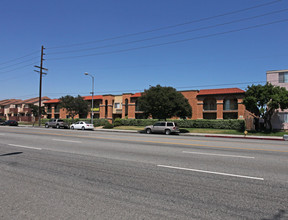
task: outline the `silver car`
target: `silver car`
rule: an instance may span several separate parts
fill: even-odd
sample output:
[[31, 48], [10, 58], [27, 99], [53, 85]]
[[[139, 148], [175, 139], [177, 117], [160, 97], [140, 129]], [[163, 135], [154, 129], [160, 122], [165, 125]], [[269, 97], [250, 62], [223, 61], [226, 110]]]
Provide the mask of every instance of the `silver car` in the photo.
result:
[[164, 134], [168, 135], [172, 133], [178, 133], [180, 132], [177, 123], [173, 122], [168, 122], [162, 121], [164, 122], [158, 122], [153, 125], [147, 126], [145, 127], [145, 131], [147, 134], [156, 133], [166, 133]]

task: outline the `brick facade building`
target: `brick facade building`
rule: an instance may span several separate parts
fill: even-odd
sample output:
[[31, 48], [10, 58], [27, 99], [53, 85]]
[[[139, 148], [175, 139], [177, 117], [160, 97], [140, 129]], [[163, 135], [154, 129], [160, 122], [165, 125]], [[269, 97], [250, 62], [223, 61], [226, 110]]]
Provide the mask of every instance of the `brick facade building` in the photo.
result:
[[[189, 102], [192, 108], [192, 115], [191, 119], [244, 119], [247, 114], [246, 113], [245, 107], [242, 103], [244, 97], [245, 91], [237, 88], [228, 88], [224, 89], [217, 89], [195, 90], [180, 91]], [[144, 118], [143, 113], [138, 105], [138, 98], [141, 97], [142, 93], [125, 93], [121, 95], [104, 95], [94, 96], [94, 102], [93, 106], [94, 118], [106, 119], [111, 122], [116, 118], [122, 118], [135, 119]], [[47, 118], [61, 118], [63, 119], [68, 117], [65, 109], [59, 109], [59, 99], [54, 99], [44, 102], [47, 114]], [[85, 96], [83, 97], [91, 106], [92, 97], [90, 96]], [[91, 118], [91, 113], [87, 116], [80, 116], [80, 118]]]

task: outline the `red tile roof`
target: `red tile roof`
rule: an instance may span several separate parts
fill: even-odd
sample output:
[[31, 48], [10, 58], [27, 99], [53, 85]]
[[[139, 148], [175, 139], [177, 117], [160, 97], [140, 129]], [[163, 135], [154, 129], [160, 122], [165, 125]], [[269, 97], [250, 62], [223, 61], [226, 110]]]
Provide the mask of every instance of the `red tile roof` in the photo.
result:
[[209, 95], [226, 94], [244, 94], [245, 92], [245, 91], [238, 88], [225, 88], [221, 89], [211, 89], [199, 90], [201, 91], [197, 94], [200, 95]]
[[[101, 95], [95, 95], [97, 96], [93, 96], [93, 98], [94, 100], [99, 99], [103, 99], [103, 96]], [[83, 96], [83, 99], [86, 100], [92, 100], [92, 96]]]
[[136, 93], [132, 95], [131, 98], [141, 97], [142, 95], [142, 93]]
[[61, 101], [58, 99], [51, 99], [48, 101], [42, 102], [45, 104], [54, 103], [58, 103]]
[[13, 104], [17, 104], [15, 103], [19, 104], [23, 102], [21, 99], [8, 99], [0, 101], [0, 105], [3, 106]]
[[[33, 104], [37, 102], [39, 102], [39, 97], [34, 97], [36, 98], [32, 98], [24, 100], [23, 103], [29, 104]], [[50, 100], [50, 98], [46, 96], [42, 97], [41, 98], [42, 101], [49, 100]]]

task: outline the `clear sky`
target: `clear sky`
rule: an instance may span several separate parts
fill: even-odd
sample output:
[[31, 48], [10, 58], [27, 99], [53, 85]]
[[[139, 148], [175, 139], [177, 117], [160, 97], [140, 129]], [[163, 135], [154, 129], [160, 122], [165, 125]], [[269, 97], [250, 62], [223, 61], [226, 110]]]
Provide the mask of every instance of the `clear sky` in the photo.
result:
[[11, 98], [25, 99], [39, 96], [39, 74], [34, 71], [34, 65], [40, 65], [40, 54], [41, 46], [45, 46], [44, 67], [49, 69], [43, 80], [42, 96], [57, 98], [67, 95], [89, 95], [92, 89], [90, 77], [83, 74], [87, 72], [95, 76], [95, 94], [115, 94], [140, 92], [152, 85], [172, 86], [178, 90], [187, 90], [237, 87], [243, 89], [253, 82], [257, 84], [266, 82], [266, 71], [271, 70], [288, 69], [288, 0], [165, 0], [56, 0], [12, 0], [1, 2], [0, 11], [0, 100]]

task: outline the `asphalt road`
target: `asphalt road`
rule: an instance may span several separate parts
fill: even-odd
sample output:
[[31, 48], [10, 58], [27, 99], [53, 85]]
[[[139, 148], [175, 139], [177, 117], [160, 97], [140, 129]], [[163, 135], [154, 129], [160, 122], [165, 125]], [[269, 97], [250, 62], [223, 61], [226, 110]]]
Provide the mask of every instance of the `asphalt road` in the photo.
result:
[[94, 131], [79, 131], [38, 128], [8, 127], [0, 127], [0, 219], [8, 220], [15, 219], [126, 219], [263, 219], [288, 219], [288, 142], [255, 140], [208, 138], [177, 136], [134, 134]]

